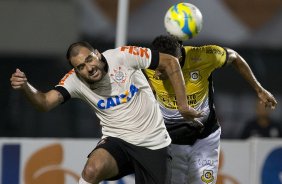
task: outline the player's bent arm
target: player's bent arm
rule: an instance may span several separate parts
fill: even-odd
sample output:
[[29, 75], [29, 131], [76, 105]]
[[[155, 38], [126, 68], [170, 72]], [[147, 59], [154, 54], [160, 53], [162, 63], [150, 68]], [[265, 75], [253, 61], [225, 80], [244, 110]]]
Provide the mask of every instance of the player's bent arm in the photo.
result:
[[12, 88], [16, 90], [19, 90], [24, 93], [27, 98], [32, 104], [34, 106], [39, 110], [44, 111], [48, 111], [50, 110], [62, 102], [63, 102], [63, 98], [61, 94], [57, 91], [55, 90], [51, 90], [47, 93], [43, 93], [34, 88], [33, 86], [28, 83], [27, 78], [24, 72], [17, 68], [15, 72], [12, 75], [10, 79]]
[[187, 102], [185, 83], [182, 71], [177, 58], [167, 54], [161, 53], [159, 55], [159, 65], [157, 69], [161, 72], [162, 72], [166, 73], [169, 78], [170, 81], [175, 93], [178, 109], [181, 114], [185, 119], [189, 120], [193, 120], [193, 125], [191, 125], [197, 127], [201, 127], [203, 126], [201, 122], [195, 120], [194, 118], [203, 117], [202, 112], [199, 112], [195, 110], [195, 109], [188, 106], [188, 100]]
[[238, 54], [238, 53], [231, 49], [227, 49], [227, 50], [229, 57], [227, 61], [227, 62], [232, 64], [232, 66], [234, 66], [240, 74], [252, 87], [257, 93], [262, 90], [262, 86], [261, 85], [256, 78], [248, 64], [244, 59], [243, 57]]
[[266, 106], [270, 106], [273, 110], [277, 104], [277, 102], [273, 95], [261, 86], [261, 85], [256, 78], [251, 69], [247, 63], [238, 53], [231, 49], [227, 49], [228, 55], [229, 55], [228, 62], [228, 63], [232, 63], [232, 64], [243, 77], [252, 87], [256, 92], [261, 101], [261, 102], [265, 103]]
[[161, 53], [159, 53], [159, 63], [158, 70], [161, 71], [165, 72], [168, 76], [170, 80], [176, 95], [177, 104], [179, 109], [180, 110], [189, 108], [188, 106], [188, 102], [186, 97], [185, 88], [185, 84], [183, 75], [177, 58], [167, 54]]
[[63, 97], [60, 92], [59, 92], [56, 90], [51, 90], [45, 93], [41, 92], [36, 89], [31, 85], [29, 83], [25, 83], [27, 84], [22, 88], [22, 91], [24, 94], [34, 107], [40, 111], [46, 112], [52, 109], [58, 105], [63, 102]]

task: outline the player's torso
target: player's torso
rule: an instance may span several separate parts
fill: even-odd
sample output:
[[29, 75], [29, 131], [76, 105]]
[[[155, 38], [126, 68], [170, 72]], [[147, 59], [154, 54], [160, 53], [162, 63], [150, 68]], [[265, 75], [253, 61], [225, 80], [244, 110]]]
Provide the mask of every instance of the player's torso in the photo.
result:
[[[108, 136], [118, 137], [136, 145], [145, 146], [151, 148], [157, 148], [167, 146], [170, 141], [164, 126], [162, 116], [150, 87], [144, 75], [141, 70], [128, 65], [128, 61], [133, 62], [121, 52], [115, 51], [113, 52], [107, 52], [103, 54], [107, 61], [108, 65], [108, 71], [102, 80], [91, 85], [80, 82], [79, 97], [91, 105], [95, 109], [97, 117], [101, 120], [103, 135]], [[159, 136], [163, 137], [161, 140]]]
[[[127, 57], [121, 52], [114, 50], [114, 51], [103, 53], [103, 54], [107, 61], [108, 66], [108, 70], [106, 75], [100, 81], [96, 82], [91, 85], [87, 84], [81, 84], [81, 91], [80, 95], [84, 95], [81, 97], [90, 104], [96, 111], [100, 119], [104, 122], [108, 122], [117, 121], [125, 119], [128, 114], [133, 114], [134, 109], [138, 109], [142, 104], [138, 101], [145, 101], [148, 99], [142, 99], [150, 95], [150, 89], [145, 77], [140, 69], [133, 68], [128, 65]], [[138, 98], [135, 97], [138, 95]], [[138, 94], [142, 93], [142, 95]], [[107, 116], [103, 115], [107, 114]]]
[[[185, 60], [183, 65], [182, 63], [182, 70], [185, 82], [187, 99], [189, 105], [198, 110], [208, 110], [209, 91], [211, 90], [211, 80], [210, 76], [215, 69], [222, 66], [226, 59], [226, 53], [224, 49], [220, 47], [214, 46], [204, 46], [202, 47], [185, 47], [186, 55]], [[170, 82], [168, 79], [164, 80], [161, 80], [155, 77], [154, 78], [155, 72], [151, 70], [146, 70], [147, 77], [149, 77], [154, 89], [156, 92], [156, 96], [162, 107], [163, 111], [171, 112], [172, 114], [180, 116], [180, 114], [172, 110], [177, 110], [176, 97], [174, 91]]]

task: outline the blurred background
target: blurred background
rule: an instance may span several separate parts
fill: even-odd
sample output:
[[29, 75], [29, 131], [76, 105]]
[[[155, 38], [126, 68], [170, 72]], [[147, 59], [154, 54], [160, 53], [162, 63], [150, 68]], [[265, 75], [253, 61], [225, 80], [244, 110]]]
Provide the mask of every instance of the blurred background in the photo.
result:
[[[19, 91], [13, 90], [10, 85], [10, 75], [18, 68], [25, 72], [30, 83], [40, 90], [45, 91], [53, 88], [70, 68], [65, 58], [66, 50], [71, 43], [82, 40], [92, 43], [94, 47], [101, 51], [116, 47], [118, 38], [117, 31], [117, 15], [118, 0], [0, 0], [0, 89], [0, 137], [60, 137], [85, 138], [100, 137], [101, 133], [98, 119], [88, 106], [79, 100], [72, 100], [47, 113], [38, 112], [32, 107]], [[228, 0], [192, 0], [188, 1], [196, 6], [202, 11], [204, 22], [202, 31], [196, 38], [183, 42], [187, 45], [198, 45], [216, 44], [234, 49], [244, 57], [263, 86], [275, 95], [278, 101], [278, 105], [275, 111], [270, 112], [269, 116], [278, 126], [282, 127], [282, 110], [280, 105], [282, 98], [282, 76], [281, 72], [282, 66], [282, 0], [250, 0], [246, 1]], [[214, 79], [216, 109], [222, 128], [222, 139], [238, 139], [242, 137], [242, 133], [248, 121], [258, 116], [256, 109], [257, 100], [256, 93], [231, 66], [216, 71], [213, 75]], [[165, 0], [129, 0], [125, 44], [149, 47], [152, 40], [160, 34], [166, 34], [163, 22], [166, 11], [171, 5], [183, 1]]]

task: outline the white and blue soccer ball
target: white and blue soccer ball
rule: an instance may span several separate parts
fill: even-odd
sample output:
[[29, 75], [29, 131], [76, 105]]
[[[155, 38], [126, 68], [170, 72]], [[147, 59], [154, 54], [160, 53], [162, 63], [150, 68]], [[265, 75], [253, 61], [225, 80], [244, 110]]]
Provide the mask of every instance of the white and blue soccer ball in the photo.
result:
[[166, 29], [169, 34], [174, 36], [183, 41], [189, 39], [190, 39], [198, 35], [202, 28], [203, 23], [203, 19], [201, 11], [194, 5], [190, 3], [179, 3], [170, 7], [166, 13], [164, 20], [164, 24]]

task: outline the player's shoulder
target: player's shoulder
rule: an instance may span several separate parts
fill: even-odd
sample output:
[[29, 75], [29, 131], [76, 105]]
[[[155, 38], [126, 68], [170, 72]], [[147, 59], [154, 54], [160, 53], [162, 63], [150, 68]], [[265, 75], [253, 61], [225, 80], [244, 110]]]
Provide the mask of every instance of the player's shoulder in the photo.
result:
[[[198, 64], [194, 66], [202, 65], [200, 66], [208, 65], [211, 69], [216, 68], [220, 67], [218, 66], [223, 66], [226, 60], [227, 54], [226, 49], [220, 46], [216, 45], [204, 45], [202, 46], [188, 46], [184, 47], [186, 51], [186, 61], [193, 63], [197, 63]], [[198, 61], [199, 62], [194, 62], [194, 61]]]
[[102, 52], [103, 55], [106, 56], [118, 55], [120, 52], [120, 48], [116, 48], [112, 49], [109, 49]]
[[64, 78], [72, 78], [76, 77], [75, 69], [73, 68], [69, 70], [64, 76]]
[[216, 53], [225, 52], [226, 49], [220, 46], [216, 45], [204, 45], [200, 46], [184, 46], [184, 49], [188, 52], [198, 52], [210, 54], [211, 53]]
[[77, 75], [76, 74], [74, 69], [71, 69], [68, 73], [67, 72], [61, 80], [60, 79], [59, 85], [64, 85], [66, 81], [67, 82], [72, 81], [77, 81], [78, 79]]
[[105, 50], [107, 51], [102, 52], [102, 54], [105, 58], [108, 64], [113, 63], [113, 62], [116, 63], [117, 63], [117, 62], [122, 60], [122, 57], [124, 57], [122, 52], [121, 52], [119, 47], [117, 48], [111, 49]]
[[112, 49], [107, 50], [102, 53], [105, 56], [116, 56], [114, 57], [130, 55], [135, 56], [139, 56], [149, 58], [149, 57], [151, 54], [151, 50], [150, 48], [137, 46], [130, 45], [128, 46], [122, 46]]

